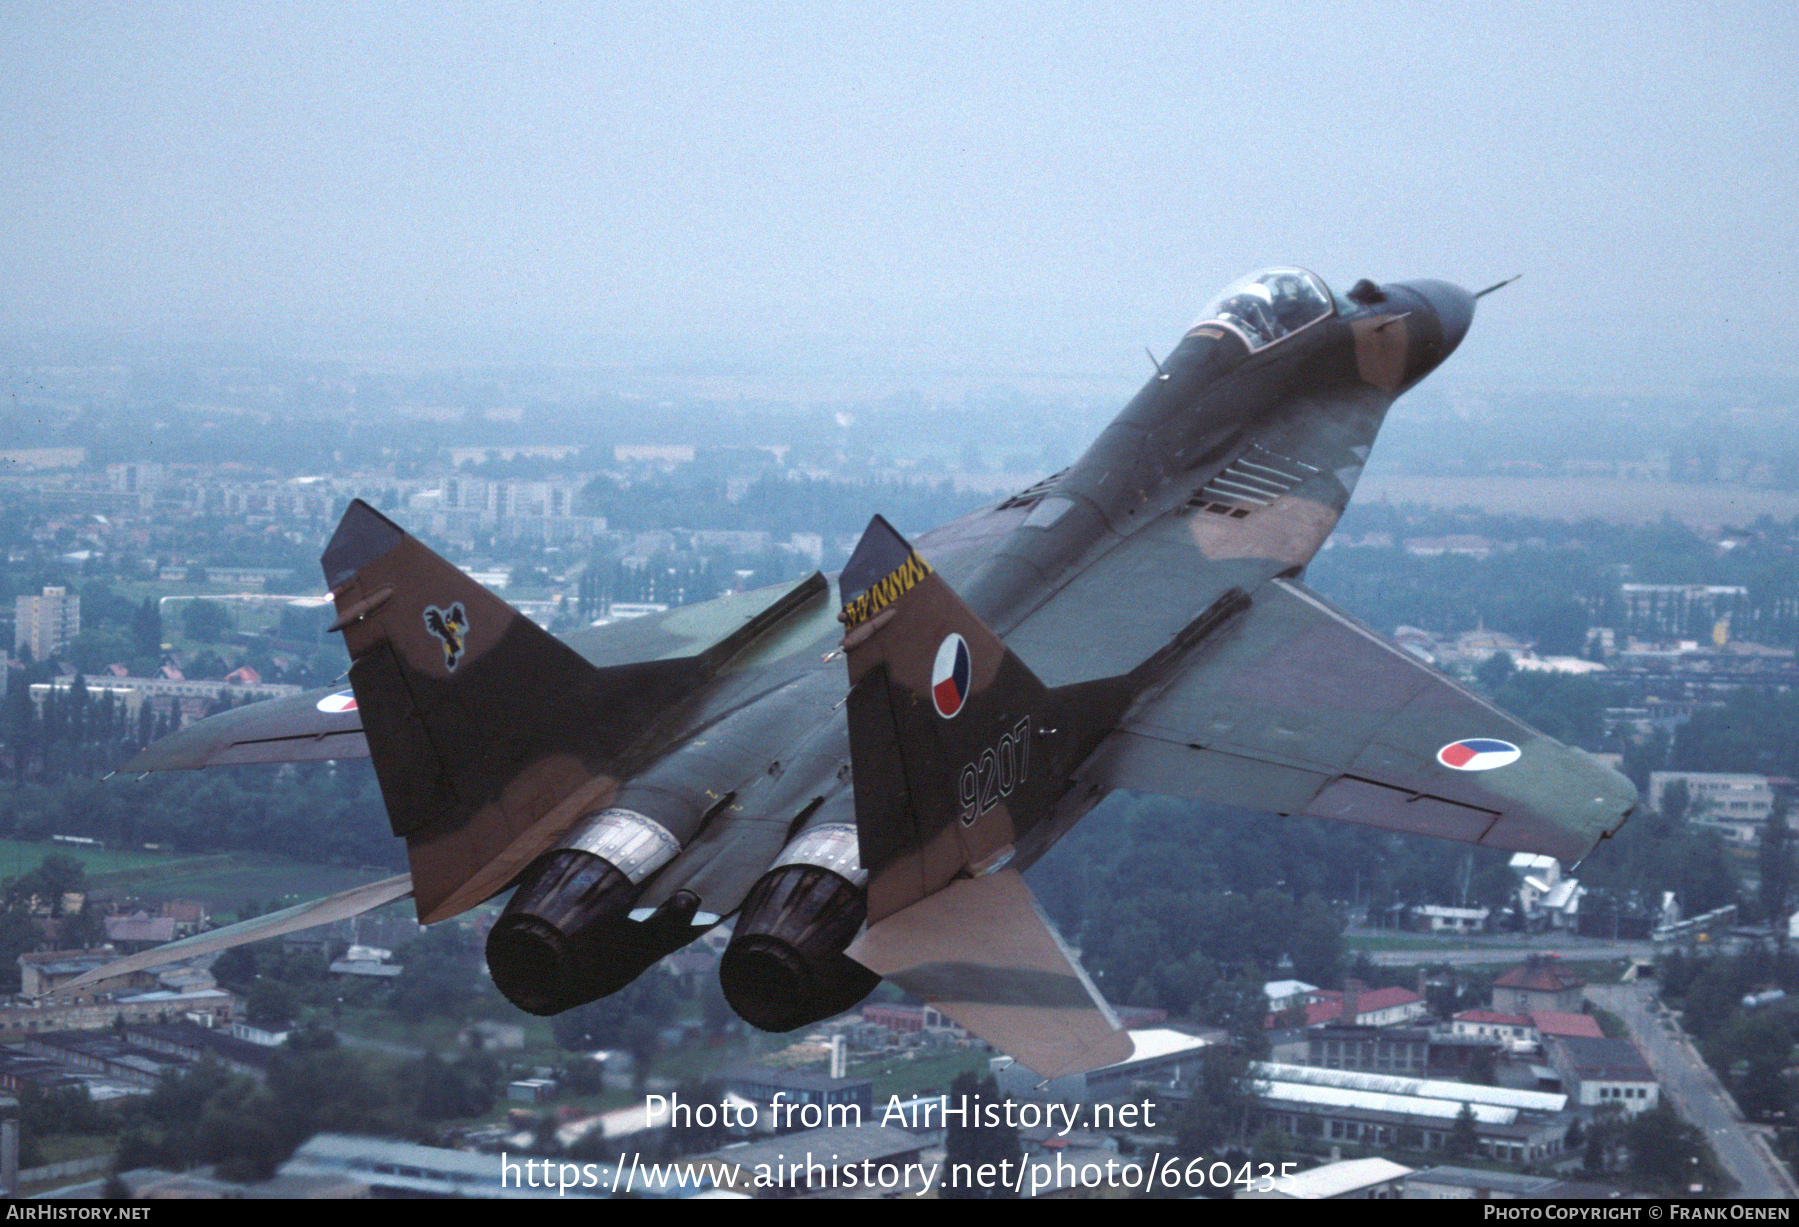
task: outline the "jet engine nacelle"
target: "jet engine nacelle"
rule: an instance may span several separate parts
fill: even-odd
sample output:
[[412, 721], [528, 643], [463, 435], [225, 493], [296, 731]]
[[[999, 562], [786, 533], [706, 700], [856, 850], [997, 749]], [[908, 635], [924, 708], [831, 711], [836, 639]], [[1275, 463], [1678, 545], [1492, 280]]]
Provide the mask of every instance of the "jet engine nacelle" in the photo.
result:
[[841, 823], [822, 823], [802, 833], [748, 893], [719, 968], [720, 984], [730, 1005], [745, 1020], [766, 1031], [788, 1031], [848, 1010], [876, 987], [881, 977], [842, 953], [862, 928], [866, 915], [865, 872], [859, 864], [855, 826]]
[[[490, 932], [486, 946], [488, 966], [500, 991], [523, 1010], [540, 1015], [554, 1014], [620, 990], [661, 957], [694, 937], [690, 925], [697, 900], [675, 896], [643, 924], [630, 920], [630, 911], [648, 877], [678, 854], [681, 841], [662, 824], [636, 811], [615, 806], [592, 816], [564, 846], [545, 853], [523, 876], [521, 885]], [[678, 936], [678, 944], [662, 948]]]

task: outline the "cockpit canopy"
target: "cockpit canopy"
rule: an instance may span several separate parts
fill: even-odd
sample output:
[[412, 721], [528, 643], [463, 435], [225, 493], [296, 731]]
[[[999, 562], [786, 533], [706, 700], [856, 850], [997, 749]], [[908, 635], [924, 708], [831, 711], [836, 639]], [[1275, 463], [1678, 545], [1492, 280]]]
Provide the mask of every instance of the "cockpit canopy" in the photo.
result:
[[1318, 276], [1300, 268], [1273, 268], [1251, 273], [1231, 283], [1209, 304], [1195, 327], [1211, 324], [1221, 325], [1239, 334], [1252, 354], [1330, 316], [1335, 310], [1330, 292]]

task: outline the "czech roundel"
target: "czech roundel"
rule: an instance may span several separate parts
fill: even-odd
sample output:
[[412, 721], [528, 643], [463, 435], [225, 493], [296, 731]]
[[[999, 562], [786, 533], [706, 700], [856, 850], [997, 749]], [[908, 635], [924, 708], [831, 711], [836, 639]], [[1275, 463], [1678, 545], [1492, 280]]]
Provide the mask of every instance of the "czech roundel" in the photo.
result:
[[970, 688], [971, 670], [971, 659], [968, 647], [962, 636], [953, 632], [943, 639], [938, 648], [932, 672], [931, 693], [936, 710], [941, 717], [948, 719], [958, 714], [964, 705]]
[[333, 714], [357, 710], [357, 702], [353, 692], [345, 691], [327, 696], [319, 700], [316, 705], [317, 709], [322, 712]]
[[1473, 738], [1450, 743], [1438, 750], [1437, 759], [1442, 765], [1459, 771], [1484, 771], [1508, 765], [1521, 757], [1521, 750], [1511, 743], [1502, 740]]

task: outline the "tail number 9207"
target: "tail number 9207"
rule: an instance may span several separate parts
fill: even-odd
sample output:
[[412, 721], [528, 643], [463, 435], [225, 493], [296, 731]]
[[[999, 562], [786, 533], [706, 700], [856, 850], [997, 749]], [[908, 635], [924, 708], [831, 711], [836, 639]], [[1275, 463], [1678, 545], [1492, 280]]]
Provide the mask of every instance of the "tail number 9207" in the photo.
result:
[[959, 776], [960, 819], [963, 825], [970, 825], [1008, 796], [1025, 780], [1028, 771], [1030, 722], [1029, 716], [1022, 718], [991, 747], [982, 750], [977, 759], [964, 765]]

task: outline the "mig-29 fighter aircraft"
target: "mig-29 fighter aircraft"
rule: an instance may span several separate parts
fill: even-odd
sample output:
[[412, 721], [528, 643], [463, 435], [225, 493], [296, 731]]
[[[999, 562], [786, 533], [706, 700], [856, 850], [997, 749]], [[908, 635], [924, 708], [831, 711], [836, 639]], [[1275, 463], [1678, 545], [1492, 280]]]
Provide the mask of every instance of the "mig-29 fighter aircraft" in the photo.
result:
[[494, 982], [522, 1009], [548, 1015], [613, 992], [726, 917], [735, 919], [719, 973], [730, 1004], [757, 1027], [788, 1031], [850, 1008], [887, 976], [1048, 1078], [1129, 1058], [1131, 1041], [1040, 914], [1019, 874], [1113, 788], [1147, 791], [1578, 859], [1623, 823], [1637, 799], [1628, 781], [1473, 696], [1309, 590], [1299, 577], [1343, 511], [1390, 404], [1458, 347], [1479, 296], [1444, 282], [1358, 283], [1341, 296], [1305, 270], [1281, 267], [1241, 278], [1216, 298], [1135, 398], [1071, 467], [1010, 498], [908, 541], [877, 516], [841, 573], [553, 638], [362, 501], [350, 505], [321, 559], [352, 663], [347, 685], [225, 712], [146, 749], [125, 771], [371, 756], [395, 835], [406, 839], [411, 874], [133, 957], [142, 966], [343, 917], [412, 894], [421, 922], [444, 920], [513, 888], [486, 946]]

